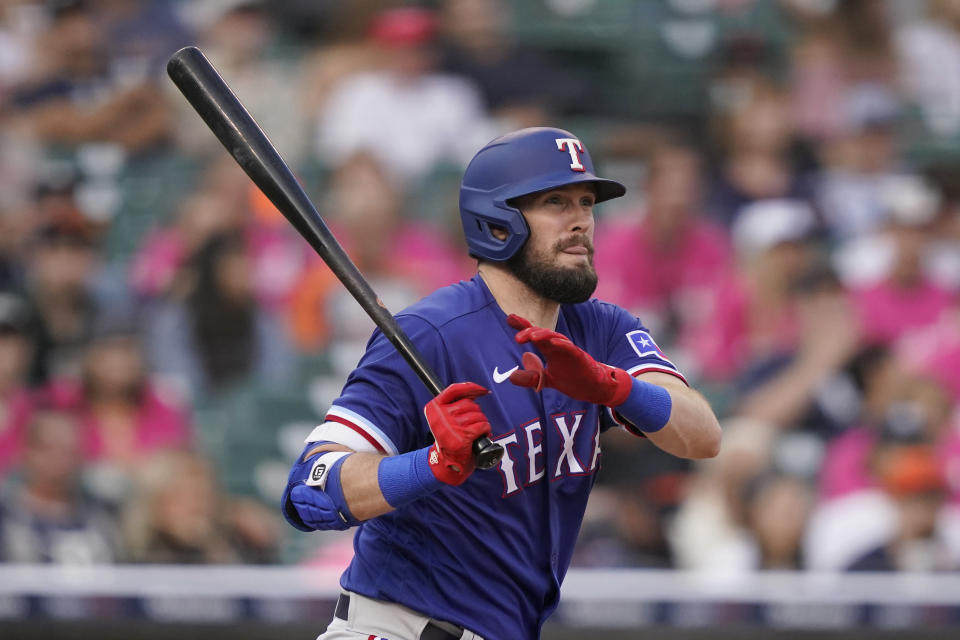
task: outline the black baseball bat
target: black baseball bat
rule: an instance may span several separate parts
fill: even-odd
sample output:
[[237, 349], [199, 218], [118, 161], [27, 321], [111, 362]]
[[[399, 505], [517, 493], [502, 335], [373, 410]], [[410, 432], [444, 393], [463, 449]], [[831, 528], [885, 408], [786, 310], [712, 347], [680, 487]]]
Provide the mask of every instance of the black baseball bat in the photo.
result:
[[[197, 47], [187, 46], [173, 54], [167, 64], [168, 75], [218, 139], [256, 185], [320, 256], [434, 395], [440, 394], [443, 388], [436, 374], [386, 308], [328, 228], [321, 216], [273, 145], [212, 65]], [[496, 465], [503, 455], [503, 447], [484, 436], [473, 443], [473, 452], [477, 468], [488, 469]]]

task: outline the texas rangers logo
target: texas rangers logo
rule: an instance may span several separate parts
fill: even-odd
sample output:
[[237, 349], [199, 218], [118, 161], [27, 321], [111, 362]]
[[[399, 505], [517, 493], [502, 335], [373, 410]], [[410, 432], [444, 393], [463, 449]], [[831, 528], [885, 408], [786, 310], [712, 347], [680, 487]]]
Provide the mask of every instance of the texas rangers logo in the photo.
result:
[[557, 138], [556, 140], [558, 151], [568, 151], [571, 160], [570, 169], [574, 171], [585, 172], [585, 167], [581, 161], [579, 154], [585, 152], [581, 142], [574, 138]]

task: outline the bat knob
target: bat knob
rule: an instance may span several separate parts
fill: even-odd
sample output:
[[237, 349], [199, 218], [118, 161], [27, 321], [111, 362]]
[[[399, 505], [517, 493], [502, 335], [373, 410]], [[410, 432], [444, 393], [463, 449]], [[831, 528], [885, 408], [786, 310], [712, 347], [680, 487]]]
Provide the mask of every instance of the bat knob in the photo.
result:
[[473, 442], [473, 454], [475, 461], [476, 469], [487, 470], [493, 468], [501, 459], [504, 453], [504, 449], [502, 445], [493, 442], [487, 437], [482, 437]]

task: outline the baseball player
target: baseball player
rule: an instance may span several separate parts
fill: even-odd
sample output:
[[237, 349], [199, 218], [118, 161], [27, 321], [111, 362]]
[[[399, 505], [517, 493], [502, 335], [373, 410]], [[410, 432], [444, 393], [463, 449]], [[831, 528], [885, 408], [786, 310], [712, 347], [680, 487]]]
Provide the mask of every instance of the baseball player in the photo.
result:
[[[615, 305], [590, 298], [598, 280], [592, 262], [593, 205], [625, 194], [622, 184], [596, 176], [587, 148], [567, 130], [531, 127], [497, 138], [480, 150], [465, 170], [460, 193], [461, 218], [470, 253], [478, 260], [478, 274], [470, 280], [442, 288], [397, 315], [398, 322], [448, 386], [434, 398], [380, 331], [374, 333], [360, 362], [292, 468], [282, 501], [284, 515], [293, 526], [304, 531], [356, 528], [354, 557], [341, 579], [342, 594], [323, 640], [382, 638], [408, 640], [539, 638], [543, 623], [556, 608], [589, 494], [600, 466], [600, 432], [612, 427], [624, 428], [675, 455], [693, 458], [713, 457], [719, 449], [720, 428], [707, 402], [690, 388], [638, 319]], [[471, 443], [485, 434], [505, 448], [504, 456], [494, 469], [474, 472]]]

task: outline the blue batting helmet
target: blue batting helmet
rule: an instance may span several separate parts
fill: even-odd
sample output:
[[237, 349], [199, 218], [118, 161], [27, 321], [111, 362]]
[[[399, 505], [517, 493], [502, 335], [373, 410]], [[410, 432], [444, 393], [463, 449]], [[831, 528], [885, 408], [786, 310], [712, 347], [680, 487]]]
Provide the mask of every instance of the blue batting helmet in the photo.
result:
[[[463, 228], [471, 256], [494, 261], [506, 261], [519, 251], [529, 235], [529, 228], [520, 210], [507, 203], [514, 198], [570, 184], [591, 183], [597, 187], [597, 203], [625, 195], [626, 187], [615, 181], [596, 177], [589, 151], [572, 133], [556, 128], [536, 127], [519, 130], [492, 140], [474, 156], [465, 171], [460, 189], [459, 204]], [[506, 229], [508, 236], [501, 241], [492, 232], [491, 225]]]

